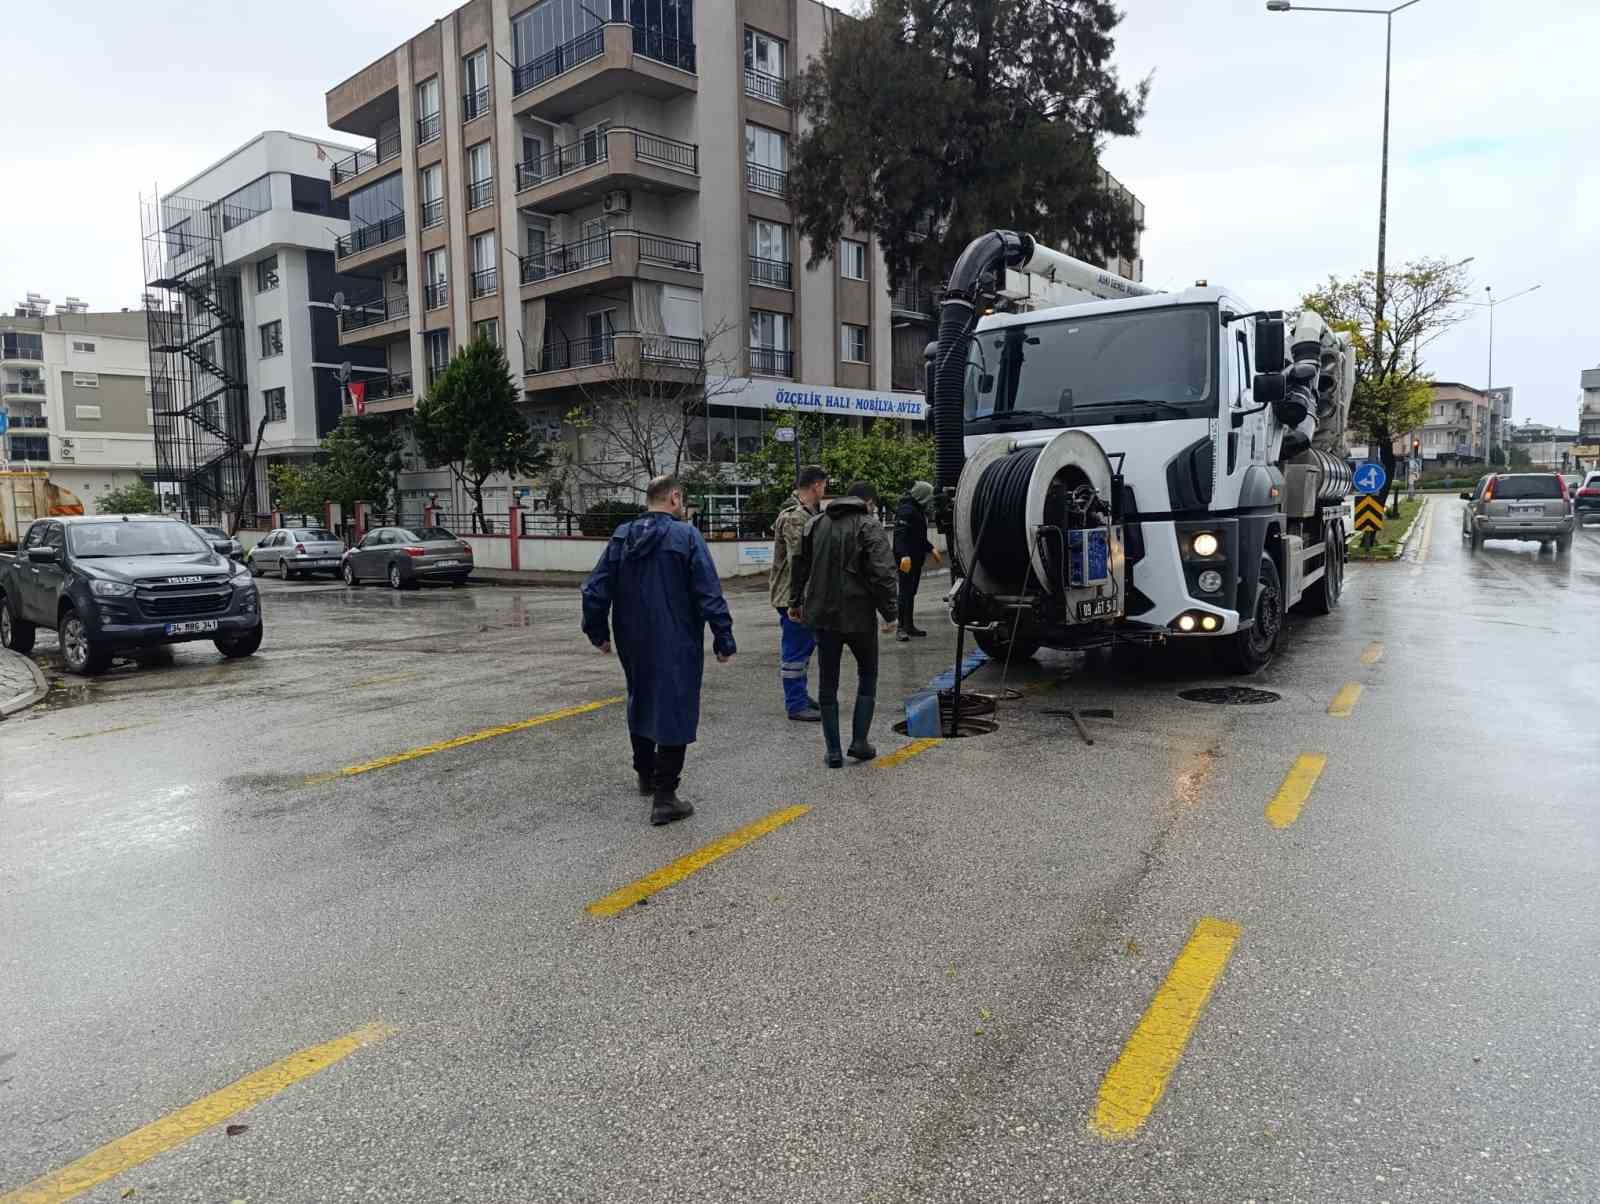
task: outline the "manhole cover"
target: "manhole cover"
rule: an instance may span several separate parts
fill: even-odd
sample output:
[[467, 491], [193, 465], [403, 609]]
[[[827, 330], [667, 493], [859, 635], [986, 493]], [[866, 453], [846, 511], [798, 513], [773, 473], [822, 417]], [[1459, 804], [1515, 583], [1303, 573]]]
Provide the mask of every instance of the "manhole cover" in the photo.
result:
[[[970, 718], [963, 718], [960, 722], [957, 733], [958, 738], [978, 736], [994, 733], [998, 729], [998, 724], [989, 720]], [[892, 725], [892, 730], [903, 736], [908, 734], [906, 722], [902, 720]], [[941, 721], [941, 736], [947, 736], [947, 729]]]
[[1280, 695], [1271, 691], [1239, 686], [1200, 688], [1180, 692], [1178, 697], [1187, 701], [1223, 705], [1259, 705], [1280, 701]]

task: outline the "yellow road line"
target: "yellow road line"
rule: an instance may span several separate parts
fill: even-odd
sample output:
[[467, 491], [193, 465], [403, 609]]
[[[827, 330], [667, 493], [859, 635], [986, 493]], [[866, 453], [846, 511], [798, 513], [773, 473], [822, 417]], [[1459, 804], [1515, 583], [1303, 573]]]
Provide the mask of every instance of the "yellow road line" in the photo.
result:
[[346, 777], [354, 776], [512, 733], [522, 731], [566, 718], [591, 712], [624, 700], [623, 695], [565, 708], [411, 749], [333, 771], [309, 776], [303, 780], [305, 785], [316, 785]]
[[886, 755], [876, 759], [875, 764], [880, 768], [891, 768], [943, 742], [940, 738], [924, 738], [913, 741]]
[[1338, 691], [1328, 706], [1327, 713], [1332, 716], [1339, 717], [1348, 717], [1352, 712], [1363, 691], [1363, 686], [1357, 682], [1349, 682]]
[[1282, 829], [1294, 824], [1327, 762], [1327, 757], [1321, 754], [1306, 753], [1298, 757], [1264, 811], [1266, 818], [1272, 826]]
[[1143, 1125], [1163, 1095], [1197, 1021], [1242, 931], [1237, 924], [1208, 917], [1200, 920], [1139, 1023], [1100, 1085], [1091, 1130], [1105, 1137], [1129, 1137]]
[[756, 839], [800, 817], [810, 810], [809, 805], [794, 805], [774, 812], [755, 822], [728, 834], [692, 853], [588, 905], [585, 911], [599, 917], [613, 916], [642, 900], [676, 883]]
[[27, 1185], [0, 1196], [0, 1204], [48, 1204], [68, 1200], [184, 1142], [233, 1115], [274, 1096], [295, 1083], [333, 1065], [364, 1046], [375, 1043], [393, 1031], [385, 1025], [374, 1022], [347, 1035], [294, 1053], [127, 1135]]
[[1361, 663], [1365, 665], [1372, 665], [1376, 663], [1383, 657], [1385, 650], [1384, 644], [1376, 641], [1369, 644], [1360, 657]]

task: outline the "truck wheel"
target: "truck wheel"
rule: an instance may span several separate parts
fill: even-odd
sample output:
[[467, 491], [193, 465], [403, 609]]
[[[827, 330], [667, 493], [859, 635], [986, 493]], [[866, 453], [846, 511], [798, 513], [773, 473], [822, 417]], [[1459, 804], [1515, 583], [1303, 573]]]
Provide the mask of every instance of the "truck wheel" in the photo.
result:
[[26, 655], [33, 650], [36, 636], [36, 625], [16, 617], [13, 612], [12, 604], [4, 591], [0, 591], [0, 646], [15, 652]]
[[1338, 524], [1329, 524], [1324, 536], [1325, 556], [1324, 574], [1306, 592], [1304, 598], [1305, 609], [1310, 613], [1324, 615], [1331, 613], [1339, 604], [1342, 592], [1345, 558], [1345, 549]]
[[1481, 548], [1483, 541], [1483, 537], [1477, 531], [1473, 531], [1470, 535], [1470, 551], [1475, 553]]
[[1225, 664], [1232, 672], [1243, 675], [1255, 674], [1270, 662], [1278, 644], [1283, 622], [1283, 598], [1281, 580], [1276, 565], [1270, 556], [1263, 555], [1250, 626], [1227, 638], [1219, 650]]
[[215, 646], [224, 657], [232, 659], [250, 656], [258, 650], [262, 641], [264, 629], [263, 624], [258, 624], [254, 629], [241, 635], [213, 641]]
[[1557, 538], [1555, 542], [1556, 555], [1559, 556], [1567, 555], [1570, 551], [1574, 537], [1570, 532]]
[[69, 672], [81, 675], [94, 675], [104, 671], [110, 664], [111, 658], [109, 650], [102, 644], [91, 639], [85, 625], [75, 609], [69, 607], [62, 614], [58, 628], [58, 639], [64, 663]]
[[974, 631], [973, 636], [979, 648], [992, 659], [1000, 661], [1025, 659], [1033, 657], [1041, 646], [1041, 641], [1021, 634], [1012, 643], [1010, 630], [1000, 630], [1005, 624], [999, 624], [995, 629]]

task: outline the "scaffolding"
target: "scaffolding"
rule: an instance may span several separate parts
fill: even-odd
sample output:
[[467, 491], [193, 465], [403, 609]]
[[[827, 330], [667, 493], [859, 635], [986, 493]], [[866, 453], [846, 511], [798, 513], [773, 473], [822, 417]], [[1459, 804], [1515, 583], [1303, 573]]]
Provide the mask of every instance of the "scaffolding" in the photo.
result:
[[222, 235], [227, 226], [221, 205], [179, 196], [140, 198], [152, 409], [155, 429], [156, 485], [165, 509], [178, 512], [190, 522], [231, 526], [236, 514], [255, 514], [254, 482], [248, 472], [249, 405], [239, 275], [222, 270]]

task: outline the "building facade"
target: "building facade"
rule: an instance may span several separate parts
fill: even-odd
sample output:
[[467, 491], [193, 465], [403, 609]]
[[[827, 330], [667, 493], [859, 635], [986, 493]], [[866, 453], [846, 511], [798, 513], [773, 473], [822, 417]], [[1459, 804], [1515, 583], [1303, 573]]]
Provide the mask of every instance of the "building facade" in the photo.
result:
[[1546, 424], [1526, 422], [1519, 426], [1507, 427], [1507, 448], [1512, 452], [1520, 451], [1526, 454], [1531, 467], [1564, 471], [1573, 467], [1573, 448], [1578, 439], [1578, 432]]
[[[219, 522], [237, 505], [248, 515], [268, 510], [267, 473], [275, 463], [303, 461], [313, 455], [343, 414], [342, 365], [381, 365], [380, 354], [365, 347], [341, 348], [334, 297], [372, 287], [371, 279], [339, 272], [334, 247], [349, 231], [347, 201], [334, 197], [328, 169], [351, 153], [353, 148], [268, 130], [146, 207], [144, 241], [160, 490], [184, 512]], [[260, 433], [260, 452], [251, 466], [248, 459]]]
[[153, 421], [144, 313], [140, 311], [90, 312], [76, 304], [60, 306], [52, 315], [47, 302], [19, 307], [11, 317], [0, 317], [0, 411], [6, 412], [6, 434], [0, 442], [0, 458], [13, 468], [46, 469], [52, 482], [74, 493], [93, 514], [97, 497], [152, 475], [155, 467]]
[[1492, 432], [1493, 409], [1489, 394], [1484, 390], [1456, 382], [1433, 382], [1430, 387], [1429, 415], [1424, 424], [1404, 438], [1400, 449], [1408, 452], [1413, 440], [1420, 442], [1420, 453], [1425, 462], [1482, 463], [1487, 461], [1488, 442]]
[[1579, 437], [1573, 449], [1575, 467], [1592, 468], [1600, 465], [1600, 366], [1581, 371], [1578, 411]]

